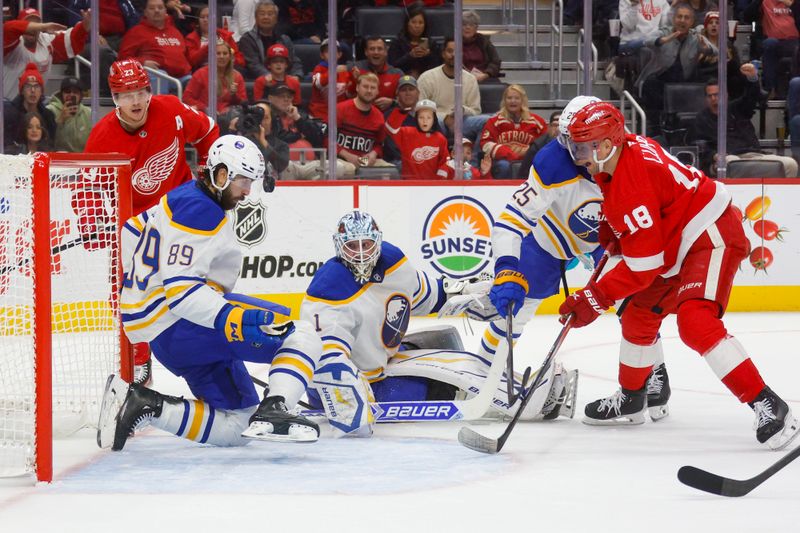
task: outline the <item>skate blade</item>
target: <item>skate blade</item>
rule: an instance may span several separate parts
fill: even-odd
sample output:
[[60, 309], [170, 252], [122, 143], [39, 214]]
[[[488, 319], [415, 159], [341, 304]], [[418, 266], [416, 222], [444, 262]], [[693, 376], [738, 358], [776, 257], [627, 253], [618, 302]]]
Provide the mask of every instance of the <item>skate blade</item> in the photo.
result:
[[660, 406], [648, 407], [648, 411], [652, 421], [657, 421], [662, 419], [669, 415], [669, 409], [667, 404]]
[[781, 432], [775, 435], [766, 441], [766, 444], [773, 450], [782, 450], [795, 440], [800, 434], [800, 424], [797, 419], [793, 417], [791, 411], [789, 411], [784, 427]]
[[640, 425], [645, 422], [644, 411], [643, 409], [642, 411], [628, 415], [623, 415], [616, 418], [603, 420], [594, 419], [585, 416], [582, 421], [585, 424], [595, 426], [610, 426], [633, 425]]
[[297, 424], [290, 425], [290, 432], [287, 434], [280, 434], [272, 433], [273, 425], [267, 422], [253, 422], [246, 430], [241, 433], [242, 437], [258, 440], [277, 442], [296, 442], [300, 443], [311, 442], [316, 442], [319, 436], [316, 430], [310, 427]]
[[101, 449], [109, 449], [113, 444], [116, 427], [116, 416], [125, 400], [128, 388], [128, 384], [115, 374], [113, 374], [108, 377], [102, 401], [98, 423], [96, 440], [98, 445]]

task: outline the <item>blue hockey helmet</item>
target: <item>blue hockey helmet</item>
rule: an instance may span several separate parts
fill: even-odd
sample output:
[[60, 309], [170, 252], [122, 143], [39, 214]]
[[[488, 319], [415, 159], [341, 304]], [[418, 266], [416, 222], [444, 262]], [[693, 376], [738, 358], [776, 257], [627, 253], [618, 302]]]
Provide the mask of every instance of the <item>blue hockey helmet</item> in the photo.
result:
[[374, 219], [371, 215], [365, 212], [356, 210], [345, 214], [339, 221], [333, 237], [337, 257], [344, 263], [353, 274], [357, 282], [363, 284], [368, 281], [381, 254], [382, 233]]

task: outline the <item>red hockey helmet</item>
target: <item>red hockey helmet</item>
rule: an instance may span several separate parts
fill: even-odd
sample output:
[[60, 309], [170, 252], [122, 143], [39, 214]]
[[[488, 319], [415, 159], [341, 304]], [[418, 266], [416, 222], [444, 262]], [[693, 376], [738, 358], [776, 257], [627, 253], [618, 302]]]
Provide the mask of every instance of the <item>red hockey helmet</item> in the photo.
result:
[[607, 138], [616, 146], [622, 145], [625, 137], [625, 122], [622, 114], [612, 103], [601, 101], [587, 105], [575, 114], [568, 128], [570, 137], [577, 143], [595, 141], [601, 141]]
[[109, 71], [108, 81], [110, 89], [113, 94], [135, 91], [143, 89], [150, 89], [150, 81], [147, 73], [139, 61], [134, 59], [124, 59], [126, 60], [117, 61], [112, 64]]

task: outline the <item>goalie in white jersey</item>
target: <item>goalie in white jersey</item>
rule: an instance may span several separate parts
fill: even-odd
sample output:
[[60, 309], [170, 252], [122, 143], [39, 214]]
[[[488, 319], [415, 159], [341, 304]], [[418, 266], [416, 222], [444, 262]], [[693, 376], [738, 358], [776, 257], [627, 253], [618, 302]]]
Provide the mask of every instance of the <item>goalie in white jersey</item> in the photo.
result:
[[[157, 205], [128, 221], [124, 227], [139, 238], [133, 253], [123, 258], [124, 276], [121, 303], [124, 329], [131, 342], [149, 342], [155, 357], [174, 374], [184, 378], [197, 400], [170, 397], [140, 385], [128, 386], [112, 376], [107, 386], [98, 433], [98, 445], [120, 451], [133, 430], [148, 422], [158, 428], [197, 442], [226, 446], [245, 444], [247, 436], [266, 440], [315, 441], [320, 433], [316, 424], [290, 412], [308, 387], [321, 352], [321, 344], [310, 324], [302, 322], [276, 324], [276, 319], [289, 310], [254, 298], [230, 294], [239, 275], [241, 255], [227, 212], [248, 195], [253, 181], [264, 177], [265, 163], [262, 153], [249, 139], [231, 134], [214, 141], [199, 179], [185, 183], [163, 196]], [[270, 389], [261, 403], [243, 361], [271, 364], [269, 375]]]
[[[492, 361], [464, 351], [456, 328], [446, 327], [406, 334], [411, 315], [424, 316], [438, 311], [448, 298], [447, 280], [433, 278], [411, 265], [401, 250], [382, 239], [382, 233], [371, 215], [355, 210], [341, 218], [334, 236], [336, 256], [325, 263], [312, 280], [301, 308], [301, 317], [314, 325], [323, 342], [323, 353], [308, 396], [313, 404], [319, 401], [337, 435], [369, 436], [372, 432], [373, 414], [368, 405], [370, 401], [386, 402], [452, 400], [458, 395], [472, 396], [480, 390]], [[551, 389], [543, 386], [540, 401], [530, 401], [529, 418], [541, 418], [543, 409], [558, 414], [555, 404], [545, 405]], [[506, 403], [496, 397], [492, 406], [504, 413], [509, 413]]]

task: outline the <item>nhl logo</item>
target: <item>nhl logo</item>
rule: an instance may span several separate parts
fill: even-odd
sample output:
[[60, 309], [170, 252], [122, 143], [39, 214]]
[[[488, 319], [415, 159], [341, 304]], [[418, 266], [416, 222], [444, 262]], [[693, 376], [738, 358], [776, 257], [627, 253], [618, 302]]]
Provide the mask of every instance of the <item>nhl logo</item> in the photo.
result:
[[234, 228], [238, 242], [248, 247], [251, 247], [263, 241], [267, 234], [267, 228], [265, 218], [266, 208], [259, 201], [246, 200], [236, 205], [234, 216]]

